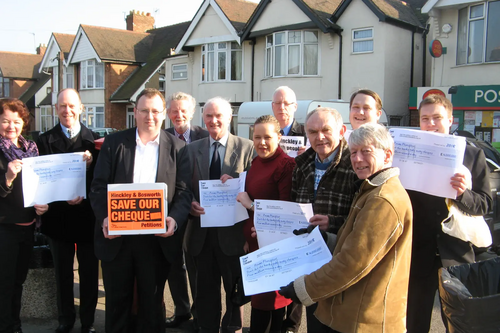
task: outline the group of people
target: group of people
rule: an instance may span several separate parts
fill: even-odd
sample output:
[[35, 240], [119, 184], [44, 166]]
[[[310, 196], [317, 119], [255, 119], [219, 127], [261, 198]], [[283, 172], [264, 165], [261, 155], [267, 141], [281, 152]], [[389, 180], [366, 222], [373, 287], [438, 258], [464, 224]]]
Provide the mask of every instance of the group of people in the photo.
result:
[[[138, 95], [134, 110], [136, 127], [107, 136], [99, 152], [95, 148], [96, 135], [78, 120], [83, 107], [77, 91], [68, 88], [59, 92], [56, 109], [60, 124], [40, 136], [36, 144], [20, 135], [28, 122], [29, 113], [23, 103], [15, 99], [0, 99], [0, 174], [0, 233], [0, 333], [22, 332], [20, 318], [22, 285], [27, 275], [35, 225], [41, 225], [41, 231], [48, 237], [55, 264], [59, 333], [69, 333], [75, 324], [76, 316], [73, 295], [73, 263], [75, 252], [79, 263], [81, 332], [95, 332], [93, 326], [98, 287], [98, 259], [101, 263], [106, 299], [105, 332], [163, 332], [166, 327], [175, 327], [192, 318], [196, 330], [205, 333], [242, 331], [243, 307], [234, 300], [234, 288], [241, 280], [239, 257], [259, 248], [253, 221], [255, 199], [280, 200], [312, 204], [314, 215], [309, 221], [310, 227], [296, 233], [310, 232], [317, 226], [333, 255], [331, 261], [315, 272], [284, 283], [280, 290], [251, 296], [251, 333], [283, 333], [298, 332], [305, 305], [308, 332], [428, 332], [440, 267], [475, 261], [471, 244], [444, 234], [440, 224], [447, 215], [446, 199], [404, 189], [399, 180], [399, 169], [392, 166], [394, 143], [386, 128], [377, 123], [382, 113], [382, 100], [371, 90], [360, 90], [351, 95], [349, 120], [353, 130], [347, 130], [341, 115], [335, 109], [320, 107], [309, 113], [303, 126], [293, 118], [298, 105], [294, 91], [284, 85], [274, 91], [272, 103], [273, 115], [260, 116], [254, 124], [252, 141], [229, 133], [232, 111], [229, 101], [219, 97], [209, 99], [203, 106], [204, 129], [190, 124], [197, 103], [192, 96], [178, 92], [166, 98], [158, 90], [147, 88]], [[82, 151], [87, 167], [87, 197], [24, 208], [22, 189], [22, 157]], [[168, 214], [165, 234], [110, 236], [108, 226], [107, 186], [112, 183], [167, 183]], [[247, 170], [245, 189], [236, 198], [248, 211], [249, 218], [230, 227], [201, 227], [200, 216], [206, 213], [200, 204], [199, 181], [213, 179], [225, 182]], [[482, 150], [467, 146], [463, 164], [472, 174], [472, 185], [461, 172], [450, 178], [450, 186], [457, 192], [456, 204], [469, 215], [485, 215], [492, 202], [485, 159]], [[445, 97], [430, 95], [418, 106], [421, 130], [448, 134], [453, 120], [451, 103]], [[296, 158], [289, 157], [279, 146], [281, 136], [302, 136], [310, 142], [310, 148], [301, 147]], [[165, 318], [164, 289], [167, 279], [175, 306], [173, 317]], [[221, 281], [226, 294], [224, 314], [221, 304]], [[173, 124], [172, 128], [161, 130], [167, 115]], [[189, 302], [188, 282], [193, 302]]]

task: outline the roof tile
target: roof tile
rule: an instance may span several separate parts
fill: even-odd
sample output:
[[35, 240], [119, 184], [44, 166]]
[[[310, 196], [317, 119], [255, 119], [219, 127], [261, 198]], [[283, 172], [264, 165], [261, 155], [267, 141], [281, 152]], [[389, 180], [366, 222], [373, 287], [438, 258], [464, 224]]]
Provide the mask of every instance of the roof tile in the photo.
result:
[[14, 78], [33, 79], [38, 77], [38, 68], [35, 69], [36, 65], [40, 63], [44, 55], [33, 54], [14, 52], [0, 51], [0, 69], [3, 77]]

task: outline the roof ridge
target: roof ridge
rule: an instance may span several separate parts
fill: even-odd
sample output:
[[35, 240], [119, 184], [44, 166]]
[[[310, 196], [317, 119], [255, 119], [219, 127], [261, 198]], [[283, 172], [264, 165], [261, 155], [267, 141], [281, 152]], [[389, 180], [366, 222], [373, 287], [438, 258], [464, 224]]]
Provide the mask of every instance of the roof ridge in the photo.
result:
[[4, 53], [21, 55], [36, 56], [38, 56], [42, 57], [43, 55], [31, 53], [20, 52], [10, 51], [0, 51], [0, 54]]
[[86, 27], [89, 28], [94, 28], [103, 30], [107, 30], [121, 32], [135, 34], [141, 34], [146, 35], [150, 34], [148, 32], [144, 32], [132, 31], [124, 29], [113, 28], [98, 26], [89, 25], [81, 24], [81, 27], [85, 29]]

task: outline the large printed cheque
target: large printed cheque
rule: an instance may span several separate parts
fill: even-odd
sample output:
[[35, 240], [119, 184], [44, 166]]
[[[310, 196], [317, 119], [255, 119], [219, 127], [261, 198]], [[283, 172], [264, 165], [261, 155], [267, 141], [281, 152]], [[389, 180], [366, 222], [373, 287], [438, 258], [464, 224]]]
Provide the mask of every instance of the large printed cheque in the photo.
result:
[[276, 290], [303, 275], [311, 273], [330, 261], [332, 256], [325, 243], [317, 227], [310, 234], [306, 234], [285, 239], [241, 257], [240, 259], [245, 295], [252, 295]]
[[464, 137], [443, 134], [416, 130], [392, 128], [390, 131], [395, 143], [395, 152], [392, 166], [400, 168], [400, 180], [405, 189], [413, 190], [429, 194], [436, 196], [455, 199], [457, 191], [453, 189], [450, 183], [450, 178], [459, 171], [463, 163], [466, 141]]
[[80, 196], [86, 198], [86, 163], [83, 159], [83, 152], [79, 153], [73, 153], [46, 155], [35, 157], [23, 158], [22, 179], [22, 184], [24, 200], [24, 207], [30, 207], [36, 204], [47, 204], [56, 201], [65, 201], [72, 200]]
[[242, 180], [237, 178], [233, 179], [228, 179], [224, 184], [219, 180], [199, 180], [200, 205], [205, 209], [205, 214], [201, 215], [200, 218], [201, 227], [225, 227], [234, 225], [236, 223], [246, 219], [249, 217], [246, 209], [240, 203], [236, 201], [236, 197], [242, 188], [240, 183]]
[[290, 237], [294, 236], [293, 231], [295, 229], [307, 228], [309, 225], [309, 220], [313, 215], [312, 204], [301, 204], [292, 202], [273, 200], [255, 200], [254, 225], [256, 229], [258, 242], [260, 248]]

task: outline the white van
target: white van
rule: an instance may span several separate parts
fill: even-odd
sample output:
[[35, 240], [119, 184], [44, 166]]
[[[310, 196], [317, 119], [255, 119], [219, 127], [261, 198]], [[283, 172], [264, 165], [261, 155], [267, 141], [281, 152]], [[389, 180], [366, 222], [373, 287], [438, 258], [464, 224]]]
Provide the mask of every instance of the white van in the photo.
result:
[[[265, 115], [271, 115], [273, 114], [271, 101], [260, 101], [258, 102], [243, 102], [239, 108], [238, 115], [238, 122], [237, 135], [246, 138], [251, 139], [253, 134], [253, 125], [258, 117]], [[319, 107], [327, 107], [335, 109], [340, 112], [344, 123], [348, 129], [352, 129], [349, 120], [349, 102], [338, 100], [321, 101], [319, 100], [299, 100], [297, 103], [297, 110], [294, 117], [299, 124], [304, 124], [307, 113]], [[387, 117], [384, 110], [380, 118], [380, 123], [387, 125]]]

